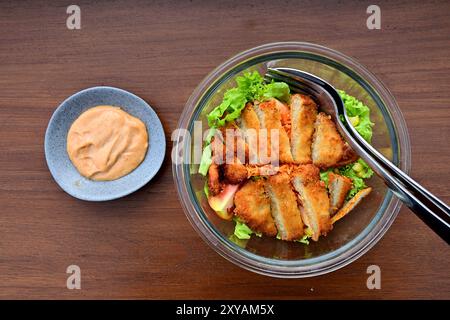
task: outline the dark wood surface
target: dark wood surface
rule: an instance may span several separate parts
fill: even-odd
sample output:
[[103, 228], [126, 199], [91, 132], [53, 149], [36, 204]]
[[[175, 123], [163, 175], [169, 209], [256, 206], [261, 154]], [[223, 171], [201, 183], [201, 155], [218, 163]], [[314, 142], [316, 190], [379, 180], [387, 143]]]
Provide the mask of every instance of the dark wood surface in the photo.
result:
[[[0, 298], [254, 298], [290, 298], [307, 299], [330, 298], [450, 298], [450, 249], [405, 207], [381, 242], [359, 260], [336, 272], [315, 278], [292, 280], [273, 279], [245, 271], [224, 260], [204, 243], [190, 226], [180, 206], [173, 183], [170, 158], [171, 143], [169, 138], [187, 99], [196, 86], [214, 67], [238, 52], [265, 43], [279, 41], [308, 41], [331, 47], [355, 58], [381, 78], [397, 99], [408, 125], [412, 147], [412, 176], [445, 201], [450, 202], [449, 172], [450, 98], [450, 1], [379, 1], [382, 13], [382, 29], [371, 31], [366, 28], [366, 1], [239, 1], [235, 2], [191, 1], [77, 1], [82, 13], [82, 30], [67, 30], [65, 22], [68, 2], [16, 1], [0, 1]], [[159, 114], [168, 138], [168, 152], [162, 169], [153, 181], [137, 192], [120, 200], [104, 203], [89, 203], [77, 200], [64, 193], [53, 180], [46, 166], [43, 144], [45, 130], [52, 113], [62, 100], [81, 89], [97, 85], [110, 85], [128, 89], [148, 101]], [[382, 289], [371, 291], [366, 288], [366, 267], [372, 264], [380, 265], [382, 273]], [[66, 290], [66, 266], [78, 264], [82, 271], [82, 290]]]

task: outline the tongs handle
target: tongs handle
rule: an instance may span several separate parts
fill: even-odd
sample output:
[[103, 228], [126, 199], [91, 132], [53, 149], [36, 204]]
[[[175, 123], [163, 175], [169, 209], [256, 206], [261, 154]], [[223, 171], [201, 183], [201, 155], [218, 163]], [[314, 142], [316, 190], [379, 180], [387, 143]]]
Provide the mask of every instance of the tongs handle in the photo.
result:
[[397, 167], [360, 136], [356, 129], [347, 122], [346, 125], [348, 133], [355, 139], [358, 144], [350, 143], [359, 154], [385, 182], [398, 198], [404, 202], [408, 207], [438, 235], [450, 245], [450, 207], [443, 202], [410, 177]]

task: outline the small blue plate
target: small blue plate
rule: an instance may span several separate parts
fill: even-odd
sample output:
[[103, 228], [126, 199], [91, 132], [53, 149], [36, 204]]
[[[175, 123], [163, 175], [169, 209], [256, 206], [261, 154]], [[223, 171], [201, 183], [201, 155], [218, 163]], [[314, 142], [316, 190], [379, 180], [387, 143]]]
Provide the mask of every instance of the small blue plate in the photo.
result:
[[[45, 155], [48, 167], [54, 179], [63, 190], [74, 197], [88, 201], [103, 201], [115, 199], [125, 196], [139, 189], [151, 180], [159, 170], [165, 157], [166, 142], [163, 127], [156, 113], [144, 100], [133, 94], [121, 89], [103, 86], [85, 89], [67, 98], [55, 111], [51, 118], [46, 131], [45, 140]], [[144, 122], [147, 128], [149, 139], [149, 146], [143, 162], [134, 170], [128, 174], [116, 180], [110, 181], [93, 181], [82, 176], [73, 165], [67, 154], [67, 134], [72, 124], [85, 110], [99, 105], [109, 105], [121, 107], [125, 111]]]

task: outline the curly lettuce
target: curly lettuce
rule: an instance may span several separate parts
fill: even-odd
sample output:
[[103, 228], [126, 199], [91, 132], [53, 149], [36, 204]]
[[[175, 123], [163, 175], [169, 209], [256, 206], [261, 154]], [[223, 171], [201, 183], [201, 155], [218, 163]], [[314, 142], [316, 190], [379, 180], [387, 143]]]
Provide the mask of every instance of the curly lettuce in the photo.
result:
[[271, 82], [273, 83], [266, 84], [264, 88], [264, 90], [262, 94], [259, 98], [258, 100], [262, 100], [262, 101], [271, 99], [272, 98], [276, 98], [280, 100], [285, 102], [289, 101], [290, 97], [290, 91], [289, 87], [286, 83], [282, 82]]
[[329, 178], [328, 174], [332, 171], [331, 167], [330, 169], [324, 170], [320, 172], [320, 179], [324, 182], [326, 187], [328, 188]]
[[221, 127], [225, 125], [225, 123], [233, 120], [239, 117], [247, 101], [246, 93], [238, 88], [233, 88], [225, 92], [222, 103], [215, 108], [207, 115], [208, 122], [209, 127]]
[[251, 235], [254, 234], [260, 237], [261, 237], [261, 234], [253, 231], [252, 229], [248, 227], [245, 223], [241, 221], [237, 218], [233, 218], [236, 223], [234, 231], [234, 235], [239, 239], [241, 240], [245, 240], [250, 239]]
[[339, 95], [343, 101], [347, 114], [349, 117], [352, 124], [360, 135], [368, 142], [370, 143], [372, 138], [372, 128], [374, 124], [370, 119], [370, 109], [360, 101], [354, 97], [341, 90], [338, 90]]
[[213, 128], [223, 127], [227, 122], [231, 122], [239, 117], [247, 102], [251, 102], [256, 100], [263, 101], [275, 98], [286, 101], [289, 99], [290, 93], [289, 87], [286, 83], [280, 82], [273, 82], [268, 84], [264, 83], [263, 77], [257, 71], [245, 73], [243, 76], [237, 76], [236, 81], [237, 87], [231, 88], [225, 92], [222, 102], [207, 115], [208, 125]]
[[370, 178], [373, 174], [372, 170], [362, 159], [358, 159], [357, 161], [351, 164], [345, 166], [339, 169], [339, 174], [348, 177], [352, 179], [353, 185], [347, 196], [347, 199], [351, 199], [356, 193], [368, 186], [364, 183], [364, 179]]

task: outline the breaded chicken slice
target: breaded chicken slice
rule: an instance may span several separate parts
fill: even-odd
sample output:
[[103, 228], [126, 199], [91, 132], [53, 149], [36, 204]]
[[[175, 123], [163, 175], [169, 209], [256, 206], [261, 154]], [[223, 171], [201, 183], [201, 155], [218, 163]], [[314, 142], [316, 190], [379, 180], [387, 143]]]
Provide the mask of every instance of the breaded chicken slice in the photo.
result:
[[311, 98], [307, 96], [298, 94], [295, 94], [291, 96], [290, 106], [291, 120], [291, 148], [294, 161], [296, 163], [304, 164], [312, 162], [311, 155], [311, 146], [314, 130], [314, 126], [317, 115], [317, 106]]
[[234, 123], [228, 123], [227, 126], [220, 128], [220, 138], [224, 146], [223, 158], [223, 162], [228, 163], [232, 163], [236, 159], [238, 159], [240, 163], [245, 163], [248, 156], [248, 147], [245, 141], [244, 132]]
[[285, 173], [281, 173], [269, 177], [266, 186], [267, 193], [268, 193], [271, 200], [271, 212], [278, 230], [279, 235], [282, 240], [293, 241], [301, 238], [303, 234], [303, 224], [297, 202], [295, 193], [292, 189], [289, 176]]
[[257, 115], [256, 114], [252, 103], [248, 102], [242, 111], [241, 115], [242, 125], [242, 129], [256, 129], [256, 130], [260, 128], [260, 122]]
[[235, 193], [234, 200], [235, 207], [234, 212], [237, 217], [248, 225], [252, 230], [274, 238], [278, 232], [271, 214], [270, 200], [265, 191], [264, 185], [265, 181], [261, 179], [256, 181], [249, 180]]
[[314, 126], [316, 119], [318, 110], [316, 103], [308, 96], [297, 94], [291, 96], [290, 106], [291, 118], [291, 144], [292, 156], [295, 163], [303, 164], [312, 163], [311, 154], [311, 146], [314, 130]]
[[291, 119], [290, 110], [289, 106], [282, 102], [276, 99], [272, 99], [274, 102], [276, 107], [280, 113], [280, 118], [282, 127], [284, 128], [289, 138], [290, 135], [291, 125]]
[[354, 162], [359, 159], [359, 157], [357, 153], [351, 148], [347, 142], [345, 142], [344, 146], [344, 150], [342, 158], [339, 161], [336, 165], [336, 167], [340, 167]]
[[313, 165], [309, 164], [308, 165], [300, 166], [292, 173], [293, 180], [292, 181], [295, 189], [298, 193], [302, 205], [300, 209], [303, 221], [312, 231], [312, 240], [317, 241], [320, 235], [324, 235], [332, 229], [329, 210], [330, 208], [328, 195], [324, 184], [319, 177], [319, 169]]
[[330, 210], [331, 216], [338, 211], [342, 206], [345, 200], [348, 193], [352, 187], [352, 181], [350, 178], [330, 172], [328, 175], [329, 180], [328, 187], [329, 192], [330, 196]]
[[258, 136], [260, 128], [260, 122], [252, 104], [248, 102], [241, 113], [240, 122], [240, 127], [244, 134], [245, 141], [248, 147], [248, 162], [251, 164], [259, 164], [258, 153]]
[[231, 184], [239, 184], [246, 180], [248, 177], [248, 172], [247, 167], [243, 164], [239, 163], [239, 162], [236, 158], [235, 162], [223, 165], [223, 174], [226, 181]]
[[[281, 163], [292, 163], [293, 160], [290, 148], [290, 143], [289, 138], [285, 130], [281, 124], [281, 117], [279, 109], [276, 106], [276, 101], [273, 99], [262, 103], [254, 107], [262, 128], [267, 130], [267, 148], [266, 148], [269, 161], [273, 152], [278, 152], [278, 158]], [[278, 143], [275, 141], [271, 141], [271, 131], [275, 129], [278, 133]], [[260, 149], [265, 143], [264, 138], [260, 132], [259, 137]]]
[[336, 166], [343, 157], [346, 146], [343, 139], [338, 132], [335, 125], [330, 116], [329, 116], [324, 113], [319, 113], [316, 120], [312, 146], [312, 156], [313, 164], [321, 168], [327, 168]]
[[220, 176], [220, 172], [219, 165], [212, 163], [209, 168], [208, 171], [208, 189], [212, 196], [214, 196], [220, 193], [221, 189]]
[[355, 196], [346, 203], [345, 204], [331, 219], [331, 223], [333, 223], [333, 224], [337, 221], [341, 219], [357, 206], [361, 201], [362, 199], [368, 195], [372, 191], [372, 187], [368, 187], [359, 191]]
[[226, 144], [225, 141], [226, 138], [225, 129], [217, 130], [211, 141], [212, 157], [212, 162], [218, 165], [221, 165], [226, 162], [226, 159], [231, 159], [235, 158], [235, 146], [232, 144]]

